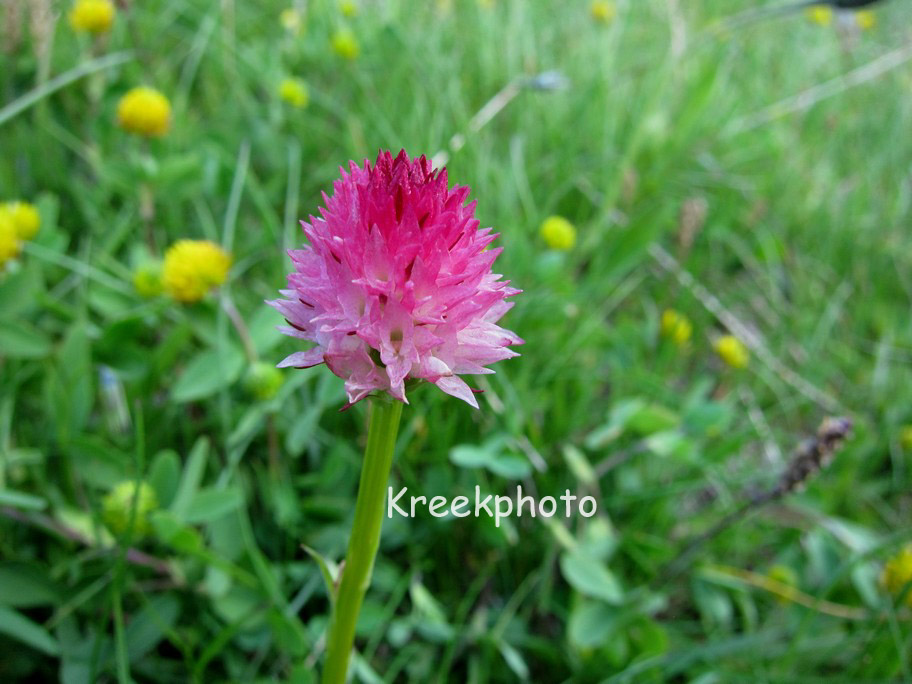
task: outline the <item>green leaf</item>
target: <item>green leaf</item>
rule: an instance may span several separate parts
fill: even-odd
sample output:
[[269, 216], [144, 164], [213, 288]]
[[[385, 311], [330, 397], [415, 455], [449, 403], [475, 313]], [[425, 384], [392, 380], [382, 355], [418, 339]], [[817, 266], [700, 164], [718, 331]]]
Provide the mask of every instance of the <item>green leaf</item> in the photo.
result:
[[47, 630], [19, 613], [4, 606], [0, 606], [0, 633], [4, 634], [50, 656], [58, 656], [60, 651], [58, 643]]
[[238, 509], [244, 501], [242, 492], [238, 488], [216, 489], [211, 488], [198, 491], [188, 505], [183, 516], [184, 521], [191, 524], [212, 522]]
[[181, 403], [199, 400], [213, 395], [222, 389], [231, 385], [238, 379], [244, 367], [244, 357], [242, 352], [234, 345], [225, 345], [221, 353], [214, 350], [203, 351], [192, 358], [174, 384], [171, 397], [174, 402]]
[[499, 642], [498, 647], [508, 666], [519, 679], [523, 681], [528, 681], [529, 677], [529, 668], [519, 651], [514, 648], [505, 642]]
[[451, 462], [456, 465], [465, 468], [483, 467], [491, 457], [491, 453], [483, 447], [472, 445], [460, 445], [450, 449], [449, 456]]
[[518, 480], [527, 477], [531, 472], [531, 466], [527, 459], [522, 455], [511, 453], [498, 453], [485, 464], [488, 470], [495, 474], [508, 479]]
[[571, 472], [577, 480], [581, 483], [589, 485], [593, 485], [597, 483], [598, 479], [594, 470], [583, 452], [574, 446], [569, 444], [564, 446], [563, 453], [565, 459]]
[[560, 566], [564, 577], [570, 585], [585, 595], [601, 599], [610, 604], [617, 605], [623, 602], [623, 591], [613, 573], [602, 563], [579, 551], [563, 552], [560, 558]]
[[23, 321], [0, 321], [0, 357], [37, 359], [47, 356], [51, 350], [51, 343], [47, 336]]
[[205, 473], [210, 444], [208, 437], [202, 436], [196, 441], [186, 462], [177, 492], [171, 504], [171, 510], [180, 517], [184, 512], [197, 491]]
[[585, 446], [589, 449], [598, 449], [603, 447], [615, 440], [623, 434], [632, 418], [646, 406], [645, 402], [638, 398], [621, 400], [612, 410], [607, 423], [590, 433], [585, 440]]
[[60, 591], [40, 566], [25, 563], [7, 562], [0, 565], [0, 604], [12, 607], [29, 607], [54, 604], [61, 599]]
[[173, 450], [164, 450], [157, 453], [151, 464], [147, 478], [147, 482], [155, 491], [158, 504], [162, 509], [170, 506], [176, 496], [180, 480], [180, 461], [178, 455]]
[[331, 561], [325, 558], [318, 552], [314, 549], [305, 545], [301, 545], [305, 552], [313, 558], [318, 565], [322, 576], [327, 593], [332, 603], [334, 604], [336, 596], [335, 582], [338, 575], [338, 566]]
[[27, 510], [43, 510], [48, 504], [44, 499], [34, 495], [8, 489], [0, 489], [0, 505], [10, 506], [16, 508]]
[[570, 615], [568, 626], [568, 637], [571, 643], [578, 649], [589, 649], [598, 647], [605, 643], [617, 630], [621, 621], [621, 614], [618, 609], [599, 601], [582, 600], [577, 603]]
[[157, 511], [151, 515], [151, 522], [157, 537], [163, 544], [182, 554], [195, 554], [203, 550], [204, 544], [202, 536], [198, 530], [185, 524], [169, 511]]
[[655, 404], [650, 404], [643, 407], [630, 418], [629, 427], [642, 436], [646, 436], [675, 428], [681, 423], [678, 414], [663, 406]]
[[132, 617], [126, 629], [126, 639], [128, 655], [130, 662], [135, 662], [153, 650], [161, 641], [167, 632], [173, 628], [179, 615], [179, 602], [175, 595], [166, 595], [152, 599], [137, 615]]

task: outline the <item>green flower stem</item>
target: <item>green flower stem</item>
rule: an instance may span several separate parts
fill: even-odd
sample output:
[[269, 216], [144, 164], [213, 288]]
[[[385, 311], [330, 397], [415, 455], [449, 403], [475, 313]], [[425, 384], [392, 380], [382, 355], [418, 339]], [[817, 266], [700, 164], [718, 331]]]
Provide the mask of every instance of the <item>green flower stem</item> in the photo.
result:
[[379, 543], [384, 511], [384, 501], [403, 404], [385, 395], [371, 400], [370, 422], [367, 445], [360, 480], [353, 526], [340, 585], [335, 602], [327, 640], [327, 655], [322, 680], [323, 684], [344, 684], [354, 639], [355, 627], [365, 593], [370, 583], [371, 574]]

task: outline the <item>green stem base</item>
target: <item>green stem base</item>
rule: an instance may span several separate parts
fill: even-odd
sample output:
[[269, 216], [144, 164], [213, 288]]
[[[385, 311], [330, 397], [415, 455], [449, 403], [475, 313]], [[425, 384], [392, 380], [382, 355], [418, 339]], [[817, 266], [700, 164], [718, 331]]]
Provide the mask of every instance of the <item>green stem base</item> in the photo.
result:
[[403, 404], [385, 395], [371, 400], [370, 422], [367, 445], [360, 480], [353, 525], [340, 585], [333, 609], [327, 640], [327, 653], [322, 680], [322, 684], [345, 684], [357, 620], [365, 593], [369, 585], [375, 557], [378, 549], [383, 518], [385, 496]]

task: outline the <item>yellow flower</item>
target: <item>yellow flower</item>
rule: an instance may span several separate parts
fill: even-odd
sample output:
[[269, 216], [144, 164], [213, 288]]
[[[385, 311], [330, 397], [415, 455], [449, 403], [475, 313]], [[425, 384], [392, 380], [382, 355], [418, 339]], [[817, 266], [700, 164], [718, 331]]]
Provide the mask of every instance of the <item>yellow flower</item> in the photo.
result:
[[899, 438], [900, 444], [904, 450], [912, 451], [912, 425], [907, 424], [900, 428]]
[[550, 249], [565, 251], [572, 249], [576, 241], [576, 228], [566, 219], [560, 216], [550, 216], [543, 221], [540, 228], [540, 234]]
[[724, 362], [735, 369], [742, 369], [747, 367], [749, 362], [749, 351], [739, 339], [731, 335], [726, 335], [717, 339], [714, 344], [715, 351]]
[[40, 215], [36, 207], [30, 203], [18, 201], [14, 201], [0, 205], [0, 211], [8, 213], [20, 240], [28, 240], [34, 237], [37, 233], [40, 227], [41, 220]]
[[169, 101], [161, 92], [148, 87], [138, 87], [130, 90], [122, 97], [118, 105], [117, 115], [120, 126], [128, 132], [147, 137], [162, 136], [168, 132], [170, 126], [171, 108]]
[[140, 265], [134, 270], [133, 277], [133, 284], [140, 296], [147, 298], [155, 298], [163, 292], [163, 273], [162, 264], [157, 262], [147, 262]]
[[303, 25], [303, 20], [300, 12], [293, 8], [287, 8], [280, 13], [280, 22], [284, 29], [290, 33], [297, 35], [302, 31]]
[[590, 10], [593, 20], [599, 23], [608, 24], [615, 18], [617, 11], [615, 4], [607, 0], [596, 0], [590, 5]]
[[357, 58], [360, 52], [360, 48], [354, 33], [349, 29], [340, 29], [331, 37], [331, 45], [334, 52], [341, 57], [349, 60], [353, 60]]
[[77, 31], [99, 34], [109, 31], [115, 16], [115, 5], [109, 0], [77, 0], [69, 14], [69, 21], [72, 28]]
[[856, 25], [863, 31], [873, 29], [876, 25], [877, 21], [875, 13], [870, 10], [858, 10], [855, 14]]
[[340, 9], [343, 15], [350, 18], [357, 15], [359, 9], [357, 3], [352, 0], [342, 0], [340, 3]]
[[286, 78], [281, 83], [279, 89], [279, 95], [282, 100], [298, 108], [306, 108], [309, 102], [309, 90], [306, 84], [303, 80], [294, 78]]
[[814, 5], [806, 9], [805, 12], [809, 20], [821, 26], [829, 26], [833, 20], [833, 12], [832, 8], [826, 5]]
[[[881, 579], [883, 584], [892, 595], [900, 595], [908, 583], [912, 582], [912, 544], [906, 546], [896, 555], [887, 561]], [[912, 607], [912, 588], [905, 594], [905, 602]]]
[[138, 484], [133, 481], [125, 481], [119, 483], [104, 497], [102, 507], [102, 516], [105, 524], [111, 532], [117, 535], [123, 534], [129, 528], [132, 518], [132, 532], [135, 537], [142, 537], [151, 532], [150, 515], [158, 506], [157, 497], [151, 486], [144, 482]]
[[166, 292], [178, 301], [185, 302], [193, 302], [201, 300], [209, 290], [225, 282], [231, 263], [231, 257], [219, 246], [209, 241], [199, 240], [180, 240], [171, 246], [165, 254], [163, 270], [163, 285]]
[[691, 338], [692, 332], [692, 325], [688, 318], [676, 310], [670, 309], [666, 309], [663, 313], [661, 319], [661, 334], [665, 337], [670, 339], [679, 346], [685, 346]]
[[18, 235], [14, 221], [10, 212], [4, 208], [0, 208], [0, 266], [17, 257], [21, 249], [21, 241]]

